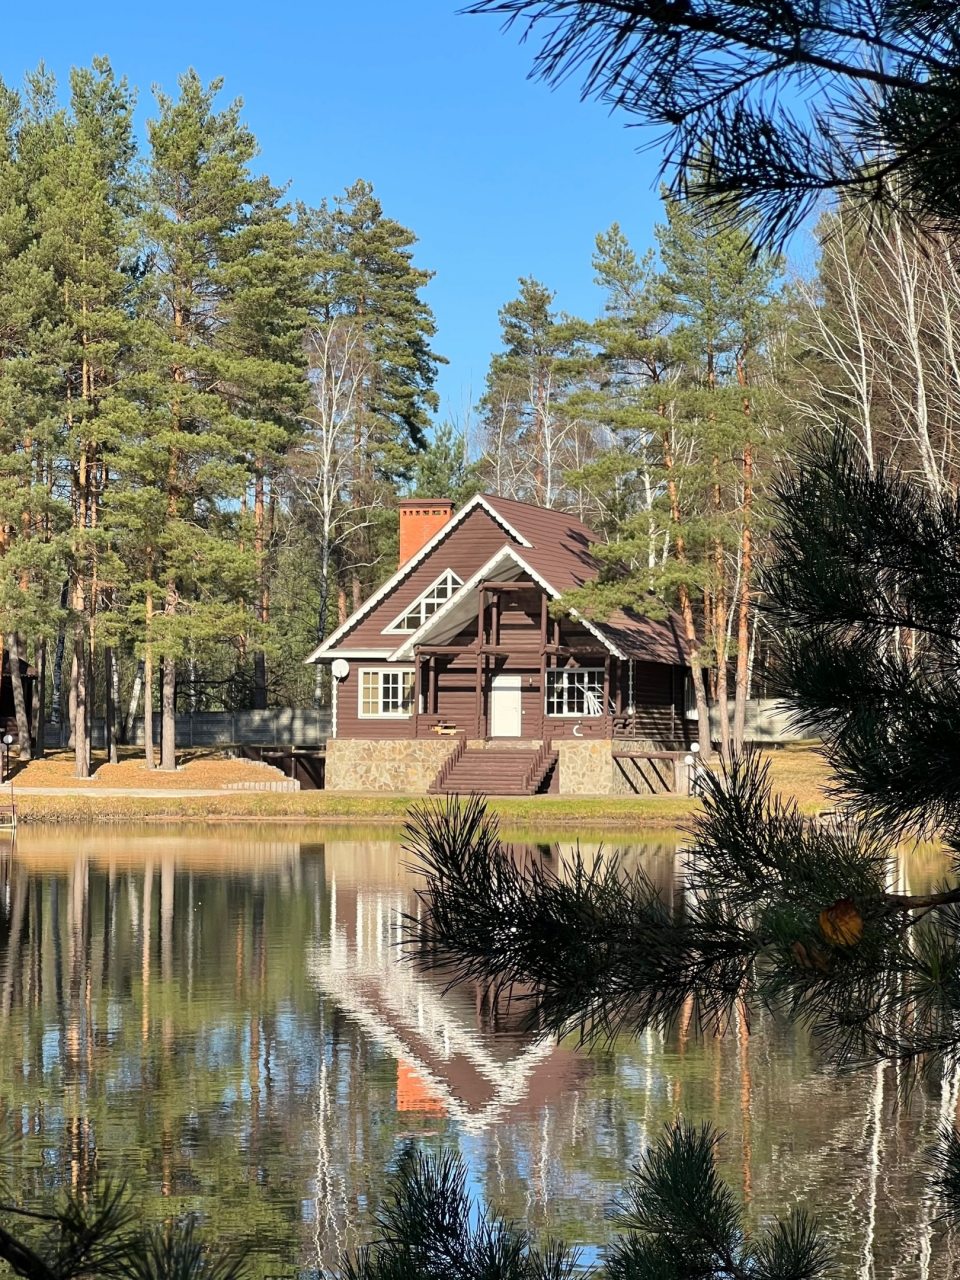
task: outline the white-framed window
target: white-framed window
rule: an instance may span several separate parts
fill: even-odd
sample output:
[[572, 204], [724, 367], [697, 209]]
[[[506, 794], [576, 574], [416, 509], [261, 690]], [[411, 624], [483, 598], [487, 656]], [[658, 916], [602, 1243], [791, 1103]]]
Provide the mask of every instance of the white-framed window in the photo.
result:
[[360, 718], [409, 717], [413, 711], [415, 678], [413, 668], [375, 669], [359, 670], [359, 714]]
[[383, 629], [384, 633], [412, 633], [419, 629], [463, 584], [462, 580], [452, 569], [446, 569], [406, 610]]
[[580, 669], [547, 670], [546, 711], [547, 716], [574, 716], [581, 717], [600, 716], [603, 712], [603, 668], [578, 668]]

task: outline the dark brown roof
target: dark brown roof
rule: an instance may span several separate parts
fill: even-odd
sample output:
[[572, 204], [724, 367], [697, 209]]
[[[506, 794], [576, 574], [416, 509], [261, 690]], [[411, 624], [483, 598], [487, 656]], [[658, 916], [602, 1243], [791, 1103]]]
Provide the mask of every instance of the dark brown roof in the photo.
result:
[[[494, 495], [484, 495], [485, 501], [531, 545], [518, 553], [540, 577], [561, 593], [584, 585], [598, 576], [600, 565], [590, 550], [599, 537], [574, 516]], [[650, 661], [686, 665], [688, 657], [679, 621], [673, 614], [662, 620], [646, 617], [630, 609], [620, 609], [603, 622], [590, 621], [624, 656]]]

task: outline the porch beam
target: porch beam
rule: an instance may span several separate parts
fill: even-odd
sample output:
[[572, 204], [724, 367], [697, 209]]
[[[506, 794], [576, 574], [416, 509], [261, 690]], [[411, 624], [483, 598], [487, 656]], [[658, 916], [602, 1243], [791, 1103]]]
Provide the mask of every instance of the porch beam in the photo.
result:
[[474, 642], [468, 645], [425, 646], [417, 646], [417, 653], [422, 655], [439, 657], [446, 656], [454, 656], [473, 653], [477, 652], [477, 646]]
[[596, 659], [610, 657], [609, 652], [605, 650], [589, 650], [556, 644], [548, 644], [544, 646], [544, 653], [555, 656], [578, 657]]

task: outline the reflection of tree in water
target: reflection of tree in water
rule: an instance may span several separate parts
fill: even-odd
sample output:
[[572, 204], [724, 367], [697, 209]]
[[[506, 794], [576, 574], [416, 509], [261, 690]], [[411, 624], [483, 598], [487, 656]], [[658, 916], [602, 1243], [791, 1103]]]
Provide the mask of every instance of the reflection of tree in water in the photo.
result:
[[[942, 1102], [918, 1090], [906, 1107], [893, 1072], [827, 1081], [803, 1036], [764, 1017], [719, 1043], [699, 1040], [693, 1028], [597, 1049], [588, 1057], [540, 1043], [521, 1028], [523, 1004], [489, 1006], [476, 989], [443, 993], [443, 980], [397, 963], [397, 913], [412, 907], [412, 885], [397, 847], [384, 841], [186, 840], [169, 835], [98, 840], [27, 832], [16, 857], [0, 859], [0, 1098], [23, 1136], [13, 1156], [26, 1198], [85, 1184], [99, 1173], [128, 1177], [152, 1218], [200, 1208], [215, 1231], [247, 1250], [257, 1272], [286, 1272], [358, 1242], [384, 1189], [389, 1168], [402, 1144], [460, 1145], [476, 1184], [505, 1212], [572, 1239], [601, 1242], [610, 1228], [604, 1214], [628, 1164], [678, 1106], [694, 1120], [712, 1118], [726, 1133], [724, 1174], [749, 1191], [754, 1216], [798, 1199], [821, 1206], [844, 1251], [840, 1277], [915, 1275], [928, 1280], [948, 1273], [944, 1247], [929, 1230], [929, 1207], [912, 1201], [923, 1148], [942, 1111], [957, 1109], [957, 1088]], [[670, 843], [644, 848], [643, 863], [676, 913], [683, 910]], [[318, 990], [317, 959], [338, 988]], [[569, 846], [553, 846], [553, 865]], [[624, 844], [625, 863], [638, 853]]]

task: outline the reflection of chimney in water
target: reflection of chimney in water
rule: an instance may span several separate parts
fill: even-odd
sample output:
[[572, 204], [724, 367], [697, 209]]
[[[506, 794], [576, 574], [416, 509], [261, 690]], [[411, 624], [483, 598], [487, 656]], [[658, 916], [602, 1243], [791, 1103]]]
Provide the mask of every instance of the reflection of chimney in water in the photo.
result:
[[397, 1062], [397, 1099], [396, 1106], [398, 1112], [413, 1112], [422, 1114], [445, 1115], [447, 1110], [443, 1100], [436, 1095], [429, 1085], [407, 1061], [401, 1058]]

